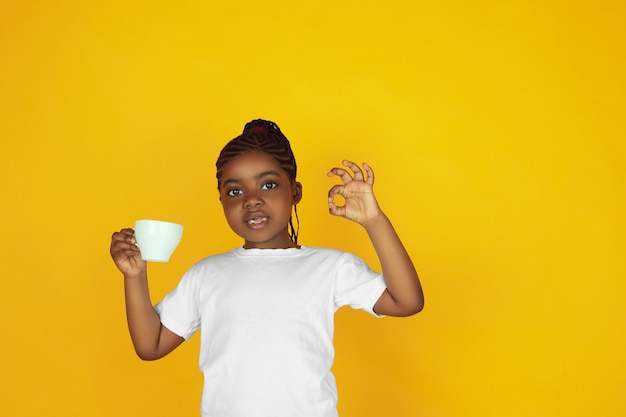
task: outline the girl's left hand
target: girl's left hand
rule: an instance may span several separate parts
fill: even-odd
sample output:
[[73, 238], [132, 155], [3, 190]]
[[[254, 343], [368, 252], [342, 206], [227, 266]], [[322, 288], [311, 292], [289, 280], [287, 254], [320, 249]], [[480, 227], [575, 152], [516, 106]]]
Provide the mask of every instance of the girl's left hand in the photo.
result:
[[[329, 210], [331, 214], [349, 219], [363, 225], [369, 220], [383, 214], [373, 193], [374, 173], [372, 169], [367, 163], [363, 163], [363, 171], [358, 165], [351, 161], [345, 160], [341, 162], [345, 167], [349, 168], [352, 174], [347, 169], [341, 168], [333, 168], [326, 174], [330, 177], [339, 176], [343, 183], [334, 186], [329, 190], [328, 197]], [[345, 201], [344, 205], [340, 206], [335, 204], [335, 199], [337, 195], [343, 197]]]

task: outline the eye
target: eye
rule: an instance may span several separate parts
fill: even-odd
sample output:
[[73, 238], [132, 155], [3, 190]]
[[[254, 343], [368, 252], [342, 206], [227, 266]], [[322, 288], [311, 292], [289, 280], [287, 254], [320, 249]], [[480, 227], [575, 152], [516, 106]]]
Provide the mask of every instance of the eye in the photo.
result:
[[277, 187], [277, 184], [273, 182], [268, 182], [264, 184], [263, 184], [261, 188], [263, 190], [268, 190], [273, 189]]
[[237, 188], [234, 188], [227, 191], [227, 195], [233, 197], [239, 196], [243, 194], [243, 192], [242, 190]]

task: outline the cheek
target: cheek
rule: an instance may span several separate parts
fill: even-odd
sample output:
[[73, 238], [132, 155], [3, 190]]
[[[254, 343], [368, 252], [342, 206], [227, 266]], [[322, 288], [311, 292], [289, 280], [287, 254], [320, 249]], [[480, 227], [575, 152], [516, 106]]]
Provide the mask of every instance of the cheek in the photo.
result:
[[240, 229], [244, 226], [241, 220], [241, 216], [231, 210], [230, 211], [225, 208], [224, 211], [224, 218], [231, 230], [238, 234], [243, 229]]
[[237, 211], [235, 205], [231, 204], [224, 204], [224, 202], [222, 202], [222, 206], [223, 212], [227, 220], [229, 220], [237, 215]]

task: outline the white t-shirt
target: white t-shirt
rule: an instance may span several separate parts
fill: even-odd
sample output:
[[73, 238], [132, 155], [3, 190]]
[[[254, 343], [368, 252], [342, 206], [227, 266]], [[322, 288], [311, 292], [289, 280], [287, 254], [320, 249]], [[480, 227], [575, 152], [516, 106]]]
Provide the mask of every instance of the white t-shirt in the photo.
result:
[[333, 337], [334, 329], [334, 313], [345, 304], [374, 314], [373, 306], [386, 288], [382, 275], [371, 270], [362, 260], [351, 254], [335, 250], [303, 246], [299, 249], [248, 249], [238, 248], [226, 253], [208, 257], [194, 265], [183, 277], [177, 287], [155, 307], [164, 326], [187, 340], [201, 328], [201, 348], [199, 364], [205, 378], [201, 410], [203, 417], [335, 417], [337, 400], [336, 382], [331, 370], [334, 357]]

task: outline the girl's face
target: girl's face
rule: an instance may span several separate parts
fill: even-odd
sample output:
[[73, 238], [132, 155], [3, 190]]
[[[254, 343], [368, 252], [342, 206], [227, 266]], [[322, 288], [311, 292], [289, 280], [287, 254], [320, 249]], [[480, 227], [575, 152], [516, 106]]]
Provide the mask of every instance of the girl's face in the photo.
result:
[[261, 248], [265, 249], [274, 248], [287, 248], [296, 246], [289, 237], [288, 226], [292, 211], [292, 206], [300, 201], [302, 194], [302, 188], [300, 183], [292, 183], [287, 174], [272, 156], [262, 151], [248, 151], [234, 158], [223, 166], [220, 184], [220, 198], [226, 219], [231, 229], [245, 240], [244, 248]]

